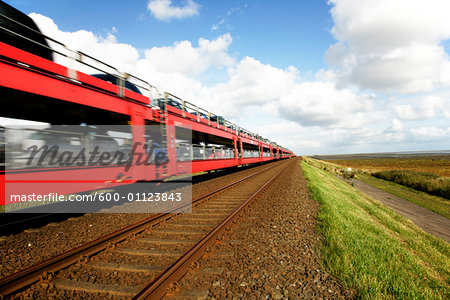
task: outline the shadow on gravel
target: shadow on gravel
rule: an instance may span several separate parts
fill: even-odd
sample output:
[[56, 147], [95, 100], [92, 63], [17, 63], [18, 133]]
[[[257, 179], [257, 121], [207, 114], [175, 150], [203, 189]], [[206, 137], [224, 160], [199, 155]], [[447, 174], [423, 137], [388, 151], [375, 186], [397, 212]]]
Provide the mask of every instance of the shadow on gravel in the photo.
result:
[[64, 221], [72, 217], [78, 217], [84, 214], [58, 213], [2, 213], [0, 220], [0, 236], [5, 236], [18, 233], [28, 229], [37, 228], [42, 227], [50, 223], [55, 222], [59, 222]]

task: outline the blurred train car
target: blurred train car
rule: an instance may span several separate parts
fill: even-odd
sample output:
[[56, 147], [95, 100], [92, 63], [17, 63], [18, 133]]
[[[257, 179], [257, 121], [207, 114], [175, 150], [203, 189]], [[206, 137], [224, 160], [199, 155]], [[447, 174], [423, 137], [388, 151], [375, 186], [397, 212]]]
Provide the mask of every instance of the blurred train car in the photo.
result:
[[[42, 34], [31, 18], [3, 2], [0, 3], [0, 89], [2, 110], [0, 114], [1, 180], [2, 189], [9, 185], [1, 204], [11, 195], [21, 190], [25, 182], [40, 193], [52, 192], [66, 194], [141, 181], [158, 180], [172, 176], [195, 173], [292, 157], [293, 152], [243, 128], [214, 113], [210, 112], [169, 93], [160, 94], [151, 84], [137, 77], [119, 72], [116, 68], [84, 53], [68, 49], [65, 45]], [[132, 156], [133, 164], [127, 169], [113, 160], [106, 164], [82, 164], [70, 165], [25, 163], [27, 151], [33, 146], [40, 147], [51, 144], [58, 145], [59, 151], [90, 152], [98, 146], [99, 152], [112, 156], [133, 151], [151, 156], [147, 164], [136, 164]], [[70, 62], [70, 68], [58, 63], [56, 57], [61, 57]], [[57, 180], [70, 184], [54, 185]], [[39, 184], [31, 185], [37, 178], [41, 179]]]

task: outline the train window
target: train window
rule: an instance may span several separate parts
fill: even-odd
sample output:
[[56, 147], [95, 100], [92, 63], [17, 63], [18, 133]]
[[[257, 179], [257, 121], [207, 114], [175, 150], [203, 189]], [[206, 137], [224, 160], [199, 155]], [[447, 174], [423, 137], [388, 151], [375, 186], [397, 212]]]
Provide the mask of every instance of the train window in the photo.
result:
[[259, 149], [257, 145], [250, 144], [246, 143], [243, 143], [243, 152], [242, 154], [244, 158], [252, 158], [259, 157]]
[[188, 128], [176, 127], [177, 161], [199, 160], [218, 159], [235, 159], [235, 146], [233, 140], [218, 136], [198, 131], [193, 131]]

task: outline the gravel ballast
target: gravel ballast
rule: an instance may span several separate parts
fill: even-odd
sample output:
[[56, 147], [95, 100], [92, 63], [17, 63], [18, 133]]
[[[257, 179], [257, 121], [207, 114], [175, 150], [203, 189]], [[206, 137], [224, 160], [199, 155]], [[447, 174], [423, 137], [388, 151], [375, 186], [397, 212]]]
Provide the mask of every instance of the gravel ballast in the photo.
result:
[[345, 289], [321, 266], [318, 254], [318, 247], [320, 247], [320, 237], [316, 230], [317, 222], [315, 218], [320, 208], [319, 204], [308, 197], [308, 189], [299, 164], [300, 159], [296, 159], [298, 163], [292, 165], [272, 186], [263, 197], [254, 202], [249, 210], [232, 229], [231, 233], [225, 236], [223, 240], [215, 245], [210, 254], [200, 261], [198, 269], [186, 275], [180, 283], [178, 291], [168, 296], [181, 297], [192, 295], [197, 297], [221, 299], [226, 298], [270, 299], [299, 298], [354, 298], [353, 292]]

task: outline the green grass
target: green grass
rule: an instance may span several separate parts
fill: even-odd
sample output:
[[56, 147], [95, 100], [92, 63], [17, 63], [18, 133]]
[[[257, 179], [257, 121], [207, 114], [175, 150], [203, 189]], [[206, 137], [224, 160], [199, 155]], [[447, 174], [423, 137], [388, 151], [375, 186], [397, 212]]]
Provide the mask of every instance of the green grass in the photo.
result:
[[439, 197], [427, 194], [427, 193], [414, 190], [410, 188], [395, 183], [390, 181], [387, 181], [363, 174], [357, 174], [357, 179], [358, 179], [394, 195], [409, 201], [432, 211], [448, 218], [450, 218], [450, 203], [449, 201]]
[[382, 299], [386, 298], [403, 299], [450, 299], [450, 268], [449, 264], [450, 248], [449, 244], [424, 232], [408, 220], [398, 215], [380, 203], [367, 196], [362, 194], [346, 183], [322, 170], [302, 162], [302, 168], [307, 179], [311, 197], [323, 204], [318, 216], [319, 224], [319, 230], [323, 237], [323, 244], [321, 250], [321, 259], [326, 268], [341, 281], [343, 285], [358, 292], [358, 296], [365, 299]]

